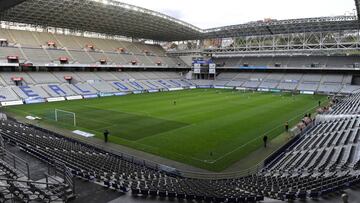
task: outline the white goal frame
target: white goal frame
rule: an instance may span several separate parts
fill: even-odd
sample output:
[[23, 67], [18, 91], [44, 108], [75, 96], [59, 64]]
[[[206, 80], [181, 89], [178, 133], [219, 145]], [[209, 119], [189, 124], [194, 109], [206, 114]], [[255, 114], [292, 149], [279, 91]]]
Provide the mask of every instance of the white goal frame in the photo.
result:
[[55, 121], [58, 122], [58, 112], [66, 113], [67, 114], [71, 114], [73, 117], [73, 124], [75, 127], [77, 123], [76, 122], [76, 113], [72, 112], [59, 109], [55, 109], [54, 112], [55, 110]]

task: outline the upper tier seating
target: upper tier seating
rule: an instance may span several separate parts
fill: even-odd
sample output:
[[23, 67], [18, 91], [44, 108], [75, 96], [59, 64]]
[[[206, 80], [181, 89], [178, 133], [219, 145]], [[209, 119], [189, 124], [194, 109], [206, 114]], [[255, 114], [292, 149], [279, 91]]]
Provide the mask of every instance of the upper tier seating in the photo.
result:
[[312, 67], [314, 64], [319, 65], [322, 67], [333, 68], [354, 68], [358, 61], [358, 56], [305, 56], [307, 57], [301, 56], [292, 56], [286, 57], [284, 56], [268, 57], [241, 57], [233, 58], [235, 57], [223, 58], [215, 58], [215, 63], [220, 66], [229, 67], [240, 67], [244, 66], [255, 67], [275, 67], [279, 66], [283, 67], [308, 68]]
[[238, 87], [256, 89], [275, 89], [293, 91], [307, 91], [329, 93], [352, 93], [357, 90], [360, 91], [359, 87], [351, 85], [352, 75], [345, 75], [337, 74], [333, 75], [329, 74], [289, 74], [267, 73], [224, 73], [220, 73], [214, 81], [204, 80], [206, 81], [196, 80], [192, 81], [200, 86], [204, 85], [209, 86], [217, 86]]
[[[18, 56], [20, 61], [30, 62], [36, 65], [43, 65], [53, 63], [60, 64], [59, 58], [64, 57], [68, 58], [70, 64], [81, 64], [85, 65], [94, 64], [99, 64], [101, 60], [106, 60], [108, 65], [131, 65], [133, 61], [139, 66], [156, 66], [160, 65], [166, 67], [171, 67], [186, 66], [184, 62], [175, 57], [167, 57], [165, 51], [161, 46], [157, 45], [144, 44], [139, 42], [130, 42], [111, 39], [99, 39], [80, 36], [64, 35], [41, 32], [34, 32], [15, 30], [0, 29], [0, 38], [7, 39], [9, 43], [9, 47], [0, 47], [0, 62], [7, 62], [7, 56]], [[48, 42], [55, 43], [56, 47], [48, 46]], [[88, 47], [94, 47], [90, 50]]]

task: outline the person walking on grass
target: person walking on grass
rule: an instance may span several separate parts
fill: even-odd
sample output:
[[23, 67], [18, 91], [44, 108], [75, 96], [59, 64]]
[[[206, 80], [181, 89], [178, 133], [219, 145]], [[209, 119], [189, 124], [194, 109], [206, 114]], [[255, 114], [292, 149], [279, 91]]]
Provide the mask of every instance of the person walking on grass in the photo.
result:
[[104, 134], [104, 142], [107, 143], [108, 142], [108, 138], [109, 134], [110, 134], [108, 130], [105, 130], [103, 134]]
[[268, 137], [266, 135], [263, 137], [264, 147], [265, 148], [267, 148]]
[[287, 121], [285, 124], [285, 131], [288, 132], [289, 130], [289, 123]]

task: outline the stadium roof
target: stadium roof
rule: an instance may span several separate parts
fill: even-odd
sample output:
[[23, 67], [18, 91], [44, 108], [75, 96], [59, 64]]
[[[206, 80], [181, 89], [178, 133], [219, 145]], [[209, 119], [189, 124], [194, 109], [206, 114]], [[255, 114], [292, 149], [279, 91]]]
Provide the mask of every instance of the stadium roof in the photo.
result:
[[236, 25], [222, 27], [204, 30], [203, 37], [206, 38], [222, 38], [230, 36], [232, 37], [243, 36], [271, 35], [278, 34], [296, 33], [313, 32], [341, 31], [344, 30], [357, 30], [359, 25], [356, 16], [336, 16], [334, 17], [310, 18], [296, 19], [275, 21], [263, 22], [264, 21], [259, 22]]
[[[66, 28], [72, 30], [93, 32], [114, 35], [118, 35], [130, 37], [156, 40], [161, 41], [178, 41], [195, 39], [244, 36], [265, 35], [308, 32], [327, 31], [353, 30], [358, 29], [359, 24], [356, 16], [344, 16], [287, 20], [250, 23], [209, 29], [204, 30], [190, 24], [158, 12], [138, 7], [112, 0], [17, 0], [13, 1], [9, 0], [0, 0], [0, 5], [10, 1], [12, 8], [6, 8], [0, 15], [0, 20], [14, 22], [23, 23], [48, 27]], [[359, 0], [355, 0], [357, 8], [359, 9]]]
[[112, 0], [27, 0], [1, 13], [0, 19], [4, 21], [16, 22], [44, 26], [63, 28], [67, 28], [73, 30], [85, 31], [138, 38], [150, 39], [166, 41], [180, 40], [184, 38], [199, 38], [201, 29], [187, 23], [157, 12]]
[[360, 19], [360, 0], [355, 0], [356, 8], [358, 16], [359, 21]]

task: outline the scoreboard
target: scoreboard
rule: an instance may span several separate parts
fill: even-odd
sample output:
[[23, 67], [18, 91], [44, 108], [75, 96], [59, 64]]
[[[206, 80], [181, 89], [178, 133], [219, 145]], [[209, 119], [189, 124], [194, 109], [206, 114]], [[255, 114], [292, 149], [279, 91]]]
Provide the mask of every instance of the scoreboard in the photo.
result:
[[210, 63], [209, 66], [209, 74], [216, 74], [216, 64], [214, 63]]
[[194, 73], [197, 74], [201, 74], [201, 64], [197, 63], [195, 63], [194, 66]]
[[193, 67], [194, 74], [216, 74], [216, 64], [212, 63], [209, 64], [205, 66], [205, 65], [195, 63]]

